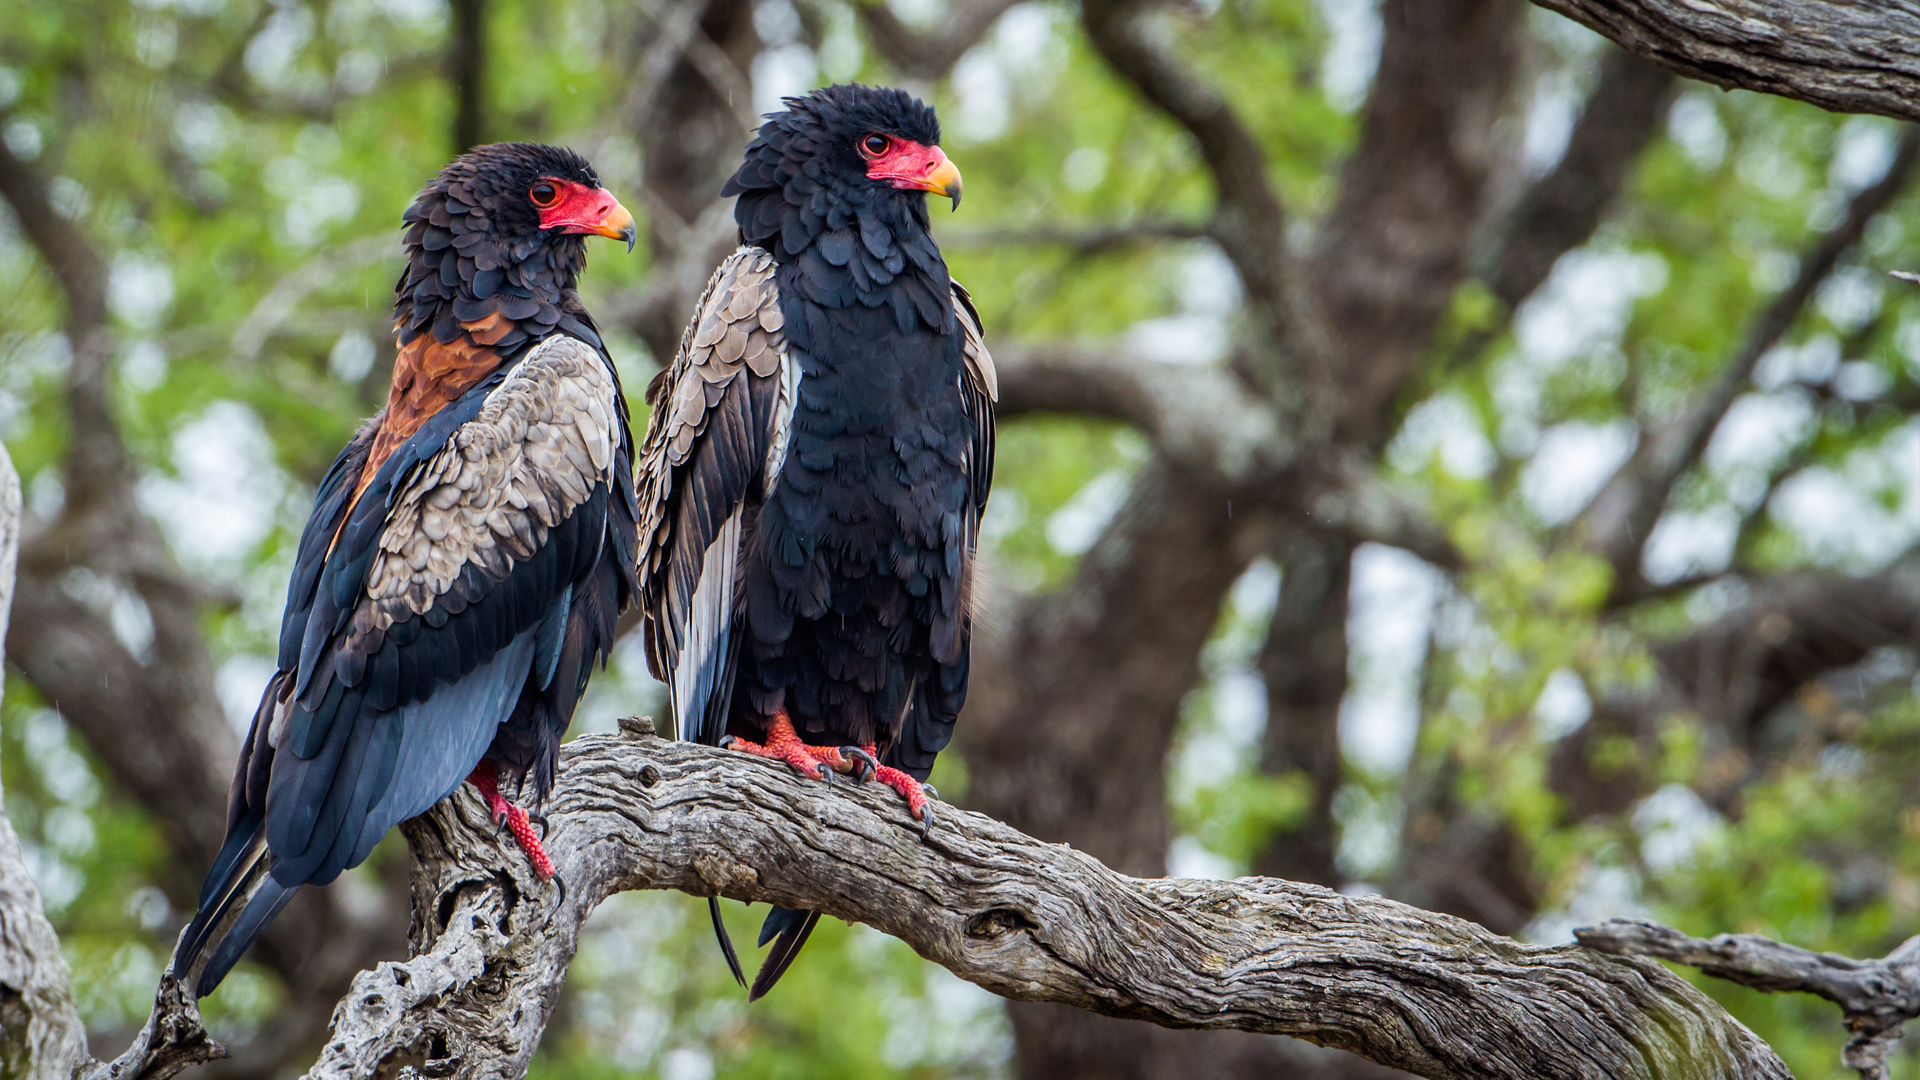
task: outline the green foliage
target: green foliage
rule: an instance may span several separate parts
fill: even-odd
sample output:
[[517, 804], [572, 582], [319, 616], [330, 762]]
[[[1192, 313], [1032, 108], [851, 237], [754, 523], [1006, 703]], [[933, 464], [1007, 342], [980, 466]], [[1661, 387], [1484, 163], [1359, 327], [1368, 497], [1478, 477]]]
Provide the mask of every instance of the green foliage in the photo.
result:
[[[1596, 776], [1653, 785], [1695, 814], [1685, 829], [1638, 808], [1578, 821], [1548, 784], [1565, 732], [1549, 724], [1542, 696], [1575, 685], [1599, 706], [1657, 685], [1659, 644], [1721, 615], [1728, 592], [1689, 589], [1626, 613], [1607, 608], [1612, 571], [1563, 543], [1577, 478], [1541, 448], [1569, 432], [1618, 448], [1712, 383], [1811, 239], [1834, 222], [1893, 128], [1768, 98], [1688, 87], [1615, 214], [1513, 326], [1484, 287], [1463, 287], [1387, 460], [1391, 479], [1441, 520], [1472, 568], [1442, 584], [1410, 692], [1420, 722], [1406, 769], [1351, 766], [1336, 806], [1345, 868], [1374, 882], [1392, 873], [1408, 779], [1444, 776], [1454, 799], [1510, 825], [1525, 842], [1544, 907], [1535, 935], [1628, 909], [1646, 910], [1699, 934], [1745, 929], [1854, 955], [1882, 954], [1920, 921], [1920, 810], [1911, 793], [1920, 711], [1894, 657], [1864, 690], [1808, 692], [1777, 721], [1789, 745], [1760, 774], [1679, 704], [1648, 734], [1606, 734], [1585, 748]], [[449, 16], [443, 0], [10, 0], [0, 38], [0, 134], [55, 181], [54, 198], [113, 264], [118, 413], [176, 557], [242, 600], [207, 616], [208, 637], [237, 700], [273, 649], [292, 546], [317, 480], [353, 429], [384, 401], [398, 215], [449, 152], [453, 101], [441, 65]], [[1235, 329], [1231, 296], [1195, 295], [1209, 245], [1148, 241], [1085, 252], [1052, 234], [1136, 223], [1205, 221], [1214, 192], [1190, 139], [1112, 75], [1077, 32], [1072, 4], [1023, 4], [968, 58], [971, 73], [933, 86], [969, 196], [935, 228], [998, 341], [1139, 341], [1145, 320], [1185, 335], [1199, 314]], [[870, 930], [827, 921], [773, 996], [750, 1009], [723, 969], [699, 900], [649, 895], [616, 898], [590, 922], [563, 1006], [533, 1072], [543, 1077], [972, 1077], [1004, 1074], [1011, 1036], [998, 1005]], [[1675, 572], [1873, 568], [1918, 521], [1908, 413], [1888, 403], [1920, 390], [1920, 294], [1879, 272], [1920, 265], [1920, 207], [1905, 199], [1872, 225], [1864, 246], [1766, 363], [1755, 403], [1790, 416], [1779, 444], [1711, 461], [1676, 493], [1673, 509], [1710, 524], [1750, 518], [1721, 559]], [[160, 828], [118, 795], [58, 714], [15, 674], [0, 712], [0, 780], [98, 1028], [136, 1021], [180, 919], [158, 887], [173, 876]], [[1156, 17], [1176, 49], [1232, 103], [1271, 157], [1273, 182], [1303, 229], [1330, 206], [1361, 118], [1322, 89], [1331, 35], [1311, 0], [1226, 0]], [[604, 0], [490, 2], [489, 134], [574, 144], [638, 215], [641, 154], [620, 112], [648, 38], [633, 6]], [[1313, 795], [1301, 774], [1263, 775], [1252, 668], [1283, 580], [1259, 563], [1236, 590], [1184, 712], [1165, 791], [1179, 845], [1241, 873], [1271, 836], [1300, 823]], [[1061, 587], [1148, 451], [1137, 432], [1071, 417], [1026, 417], [1002, 425], [997, 483], [983, 531], [993, 571], [1012, 590]], [[62, 295], [9, 221], [0, 237], [0, 432], [41, 514], [59, 508], [66, 422]], [[1780, 1050], [1800, 1077], [1838, 1076], [1839, 1019], [1828, 1005], [1702, 983]], [[802, 4], [822, 34], [821, 76], [893, 82], [845, 2]], [[606, 729], [615, 715], [659, 706], [631, 641], [592, 687], [576, 729]], [[1592, 38], [1536, 18], [1542, 102], [1590, 70]], [[271, 1015], [285, 988], [244, 967], [208, 1005], [222, 1031], [243, 1032]], [[590, 307], [608, 311], [645, 281], [653, 260], [596, 243], [583, 287]], [[1789, 461], [1854, 527], [1814, 529], [1768, 474]], [[658, 360], [617, 329], [609, 339], [635, 409]], [[126, 596], [79, 578], [69, 584], [138, 645], [138, 619]], [[727, 905], [736, 941], [751, 943], [761, 914]], [[966, 779], [950, 754], [934, 778], [952, 799]], [[1356, 660], [1356, 693], [1382, 679]], [[999, 116], [980, 72], [1003, 81]]]

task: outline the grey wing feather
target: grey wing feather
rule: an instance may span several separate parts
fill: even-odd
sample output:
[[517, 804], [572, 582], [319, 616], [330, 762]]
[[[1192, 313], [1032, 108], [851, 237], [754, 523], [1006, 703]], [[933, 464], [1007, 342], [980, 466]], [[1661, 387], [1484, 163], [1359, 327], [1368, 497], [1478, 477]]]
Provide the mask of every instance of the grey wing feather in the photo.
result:
[[725, 701], [733, 655], [743, 517], [776, 483], [784, 458], [799, 376], [787, 350], [772, 257], [762, 249], [742, 246], [714, 272], [674, 362], [650, 390], [651, 417], [636, 476], [641, 509], [638, 576], [650, 667], [654, 675], [669, 685], [679, 737], [715, 743], [723, 733]]

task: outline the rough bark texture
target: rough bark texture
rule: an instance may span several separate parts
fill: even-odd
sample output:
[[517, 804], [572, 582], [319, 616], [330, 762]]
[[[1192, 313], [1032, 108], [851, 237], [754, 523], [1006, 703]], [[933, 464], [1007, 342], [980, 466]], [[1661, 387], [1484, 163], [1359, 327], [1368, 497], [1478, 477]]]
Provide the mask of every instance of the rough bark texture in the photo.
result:
[[1898, 1042], [1904, 1022], [1920, 1016], [1920, 937], [1910, 938], [1882, 960], [1864, 961], [1829, 953], [1819, 953], [1748, 934], [1724, 934], [1705, 941], [1650, 921], [1616, 919], [1598, 927], [1575, 930], [1576, 938], [1588, 948], [1622, 956], [1647, 956], [1695, 967], [1712, 976], [1771, 993], [1811, 993], [1842, 1006], [1846, 1027], [1853, 1033], [1842, 1053], [1845, 1066], [1858, 1070], [1864, 1080], [1888, 1080], [1887, 1055]]
[[[38, 890], [26, 871], [19, 842], [0, 800], [0, 1074], [31, 1080], [55, 1080], [57, 1063], [75, 1060], [86, 1050], [86, 1033], [73, 1001], [70, 976], [55, 933], [43, 914]], [[6, 639], [20, 536], [21, 488], [5, 447], [0, 445], [0, 644]]]
[[1836, 111], [1874, 113], [1905, 119], [1920, 119], [1920, 4], [1907, 0], [1533, 0], [1540, 6], [1574, 19], [1624, 47], [1689, 77], [1718, 85], [1781, 95]]
[[[650, 737], [651, 723], [629, 722], [625, 737], [583, 736], [565, 749], [548, 846], [568, 890], [537, 884], [465, 792], [405, 826], [416, 852], [414, 959], [362, 973], [335, 1012], [333, 1033], [310, 1077], [389, 1076], [408, 1064], [428, 1075], [511, 1078], [523, 1070], [551, 1013], [586, 915], [611, 893], [661, 887], [820, 910], [898, 936], [927, 958], [996, 993], [1170, 1026], [1293, 1034], [1431, 1077], [1788, 1077], [1770, 1050], [1704, 996], [1652, 961], [1615, 958], [1574, 946], [1526, 947], [1466, 922], [1373, 897], [1347, 897], [1319, 887], [1254, 878], [1229, 882], [1130, 879], [1077, 850], [1036, 840], [990, 819], [941, 806], [939, 822], [925, 843], [892, 795], [876, 787], [828, 787], [757, 759]], [[164, 1002], [156, 1019], [164, 1026], [176, 1004]]]

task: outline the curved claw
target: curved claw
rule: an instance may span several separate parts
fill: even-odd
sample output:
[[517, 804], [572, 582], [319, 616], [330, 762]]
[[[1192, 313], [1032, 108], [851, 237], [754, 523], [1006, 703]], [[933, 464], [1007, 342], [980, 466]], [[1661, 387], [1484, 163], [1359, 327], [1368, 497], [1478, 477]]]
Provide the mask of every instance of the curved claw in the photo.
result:
[[922, 783], [921, 789], [928, 799], [936, 801], [940, 799], [937, 789], [931, 784]]
[[864, 749], [856, 746], [844, 746], [839, 749], [842, 755], [852, 760], [854, 764], [856, 782], [863, 783], [871, 781], [878, 771], [880, 765], [875, 756]]
[[529, 811], [527, 816], [530, 823], [539, 827], [541, 833], [540, 838], [543, 844], [547, 841], [550, 830], [550, 824], [545, 814]]
[[551, 880], [557, 887], [559, 895], [556, 905], [556, 909], [565, 906], [567, 898], [567, 890], [564, 879], [561, 875], [555, 874]]
[[737, 739], [735, 735], [727, 734], [722, 736], [717, 744], [719, 748], [725, 749], [730, 747]]
[[929, 838], [934, 821], [934, 813], [932, 804], [930, 802], [922, 807], [919, 821], [920, 827], [920, 835], [923, 842]]

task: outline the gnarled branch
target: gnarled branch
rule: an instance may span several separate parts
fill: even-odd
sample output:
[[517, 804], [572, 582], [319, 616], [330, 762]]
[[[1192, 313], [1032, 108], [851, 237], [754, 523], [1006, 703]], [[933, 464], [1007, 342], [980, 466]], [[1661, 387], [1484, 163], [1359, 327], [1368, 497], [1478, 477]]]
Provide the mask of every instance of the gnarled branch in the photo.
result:
[[1728, 88], [1741, 88], [1793, 98], [1836, 111], [1873, 113], [1920, 121], [1920, 3], [1905, 0], [1536, 0], [1535, 4], [1573, 19], [1629, 49], [1683, 75]]
[[1057, 1002], [1168, 1026], [1287, 1033], [1435, 1077], [1787, 1077], [1784, 1067], [1760, 1041], [1693, 988], [1650, 961], [1615, 958], [1579, 948], [1526, 946], [1457, 919], [1311, 886], [1257, 878], [1229, 882], [1129, 879], [1076, 850], [1035, 840], [990, 819], [938, 805], [939, 820], [925, 841], [884, 790], [821, 785], [758, 759], [650, 737], [651, 724], [628, 722], [625, 737], [587, 736], [568, 744], [552, 806], [549, 846], [567, 892], [534, 882], [517, 854], [500, 846], [477, 802], [464, 793], [405, 826], [416, 853], [414, 959], [363, 973], [335, 1013], [334, 1031], [312, 1077], [342, 1077], [410, 1064], [462, 1076], [511, 1075], [524, 1068], [552, 1011], [584, 918], [606, 897], [622, 889], [661, 888], [811, 909], [875, 926], [965, 978], [1010, 998]]
[[1576, 939], [1589, 948], [1620, 956], [1647, 956], [1695, 967], [1712, 976], [1771, 993], [1796, 992], [1810, 993], [1840, 1005], [1852, 1036], [1843, 1051], [1843, 1064], [1859, 1071], [1864, 1080], [1887, 1080], [1886, 1056], [1898, 1039], [1905, 1022], [1920, 1016], [1920, 937], [1910, 938], [1882, 960], [1864, 961], [1829, 953], [1820, 953], [1750, 934], [1721, 934], [1709, 940], [1694, 938], [1666, 926], [1638, 919], [1614, 919], [1600, 926], [1575, 930]]

